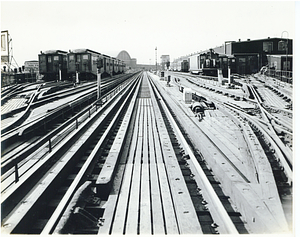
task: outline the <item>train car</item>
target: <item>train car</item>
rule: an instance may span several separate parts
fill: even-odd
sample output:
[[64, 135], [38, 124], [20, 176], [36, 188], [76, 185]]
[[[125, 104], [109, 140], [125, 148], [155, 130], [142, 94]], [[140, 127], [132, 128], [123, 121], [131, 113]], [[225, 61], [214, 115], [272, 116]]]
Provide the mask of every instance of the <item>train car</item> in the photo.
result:
[[118, 63], [118, 59], [113, 58], [113, 75], [117, 74], [118, 72], [118, 67], [119, 67]]
[[202, 68], [200, 64], [200, 54], [196, 54], [189, 56], [188, 60], [189, 64], [189, 69], [190, 73], [194, 74], [198, 74], [202, 73]]
[[122, 60], [118, 59], [116, 59], [117, 65], [116, 73], [118, 74], [126, 72], [125, 71], [125, 64]]
[[108, 74], [110, 75], [114, 75], [114, 65], [113, 67], [115, 59], [116, 58], [113, 58], [107, 55], [102, 54], [103, 62], [103, 71], [102, 73]]
[[65, 80], [67, 77], [67, 52], [59, 50], [49, 50], [47, 51], [42, 52], [38, 55], [39, 61], [39, 72], [42, 76], [43, 74], [43, 79], [47, 81], [56, 80]]
[[183, 56], [181, 57], [176, 59], [175, 58], [171, 64], [171, 68], [173, 71], [184, 72], [188, 72], [189, 68], [188, 56], [187, 58], [187, 56]]
[[181, 63], [181, 72], [188, 72], [189, 70], [189, 65], [188, 60], [183, 60]]
[[126, 65], [124, 61], [120, 61], [119, 71], [120, 73], [124, 73], [126, 70]]
[[[76, 72], [78, 72], [80, 81], [81, 80], [87, 80], [96, 79], [97, 77], [97, 63], [101, 55], [100, 53], [87, 49], [78, 49], [74, 50], [70, 50], [67, 56], [68, 65], [67, 68], [68, 74], [70, 78], [75, 78]], [[103, 68], [102, 71], [103, 73]]]
[[199, 56], [200, 60], [200, 65], [202, 70], [202, 74], [204, 75], [211, 76], [217, 76], [217, 69], [221, 69], [223, 74], [223, 76], [228, 77], [228, 68], [230, 65], [231, 72], [235, 72], [235, 59], [233, 56], [229, 56], [224, 54], [220, 54], [216, 53], [213, 49], [210, 49], [210, 51], [203, 53], [202, 52]]
[[92, 80], [97, 78], [97, 66], [101, 60], [102, 64], [100, 71], [103, 77], [113, 75], [124, 72], [124, 62], [120, 60], [98, 52], [87, 49], [76, 49], [69, 52], [67, 56], [68, 64], [68, 72], [69, 78], [74, 78], [71, 80], [74, 80], [77, 71], [79, 74], [79, 80]]

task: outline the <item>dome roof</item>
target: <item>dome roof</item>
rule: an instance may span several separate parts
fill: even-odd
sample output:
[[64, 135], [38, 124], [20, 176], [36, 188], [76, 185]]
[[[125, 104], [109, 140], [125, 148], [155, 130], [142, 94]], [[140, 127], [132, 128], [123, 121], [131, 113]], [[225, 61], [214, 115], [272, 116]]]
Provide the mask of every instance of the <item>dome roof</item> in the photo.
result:
[[123, 50], [118, 54], [117, 58], [124, 61], [130, 61], [131, 59], [131, 58], [128, 52], [124, 50]]

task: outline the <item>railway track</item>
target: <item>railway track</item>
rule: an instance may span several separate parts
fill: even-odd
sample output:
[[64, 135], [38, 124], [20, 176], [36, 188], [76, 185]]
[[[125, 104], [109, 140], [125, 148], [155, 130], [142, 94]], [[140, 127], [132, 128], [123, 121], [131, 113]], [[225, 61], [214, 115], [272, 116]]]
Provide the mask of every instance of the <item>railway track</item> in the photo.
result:
[[[53, 148], [59, 144], [62, 140], [75, 130], [88, 118], [97, 111], [99, 101], [96, 101], [71, 117], [67, 116], [67, 111], [64, 111], [65, 115], [62, 119], [59, 117], [55, 119], [55, 124], [51, 126], [49, 131], [49, 125], [46, 134], [40, 131], [40, 136], [36, 136], [39, 134], [33, 133], [36, 135], [25, 141], [24, 145], [19, 145], [12, 151], [2, 156], [1, 163], [1, 169], [2, 173], [1, 180], [2, 184], [1, 193], [5, 192], [8, 188], [19, 180], [29, 169], [45, 156], [51, 152]], [[127, 80], [108, 92], [102, 94], [102, 103], [105, 102], [128, 84], [130, 80]], [[76, 108], [73, 104], [73, 113]], [[71, 102], [76, 104], [76, 101]]]
[[[88, 85], [88, 91], [83, 87], [83, 91], [79, 92], [76, 90], [65, 92], [65, 95], [60, 95], [54, 94], [49, 99], [49, 95], [45, 98], [34, 103], [28, 110], [27, 120], [25, 120], [22, 124], [11, 130], [3, 134], [1, 138], [2, 147], [2, 156], [11, 156], [16, 154], [15, 149], [19, 149], [23, 150], [31, 144], [37, 141], [42, 136], [56, 128], [62, 123], [79, 112], [87, 106], [89, 106], [96, 98], [96, 93], [95, 85]], [[108, 93], [116, 87], [116, 83], [123, 83], [128, 79], [129, 75], [127, 75], [117, 80], [111, 80], [102, 84], [102, 96], [105, 102]], [[69, 95], [70, 101], [64, 98]], [[46, 102], [53, 103], [52, 107]], [[79, 97], [77, 93], [82, 93]]]
[[[286, 196], [290, 196], [292, 192], [292, 182], [293, 178], [292, 167], [292, 162], [289, 161], [293, 157], [287, 152], [283, 154], [282, 146], [282, 142], [276, 141], [276, 137], [278, 138], [276, 134], [271, 132], [269, 128], [271, 125], [268, 120], [259, 119], [254, 116], [250, 116], [247, 112], [237, 106], [234, 106], [234, 102], [230, 103], [226, 103], [223, 101], [216, 99], [219, 98], [212, 93], [209, 96], [207, 92], [202, 95], [207, 96], [219, 106], [219, 110], [224, 107], [225, 108], [221, 110], [227, 113], [231, 110], [235, 112], [230, 115], [237, 125], [242, 128], [244, 138], [250, 138], [248, 145], [250, 150], [254, 158], [262, 156], [254, 153], [260, 150], [262, 155], [266, 157], [267, 162], [270, 163], [279, 194], [281, 199], [285, 199]], [[263, 108], [260, 116], [270, 116]], [[287, 216], [291, 216], [291, 210], [289, 206], [287, 209]], [[253, 139], [253, 135], [259, 139], [251, 145]], [[248, 129], [244, 128], [245, 121], [249, 122]], [[227, 122], [222, 119], [224, 127], [229, 122]], [[260, 144], [261, 148], [255, 148], [256, 144]], [[210, 134], [210, 131], [206, 131], [204, 126], [204, 130], [206, 134]], [[259, 164], [259, 160], [255, 161], [255, 166]], [[246, 131], [251, 131], [252, 135], [244, 132]], [[277, 204], [281, 207], [281, 202]], [[258, 168], [258, 171], [264, 169]], [[259, 172], [262, 174], [265, 172], [261, 171]], [[260, 183], [263, 181], [258, 179]], [[199, 136], [198, 140], [199, 139], [203, 140]], [[211, 120], [209, 117], [207, 121]], [[223, 146], [217, 145], [221, 148]], [[218, 124], [214, 124], [214, 128], [215, 126]], [[225, 140], [227, 138], [221, 138]], [[228, 143], [225, 144], [228, 146]], [[288, 204], [291, 206], [291, 203]], [[236, 151], [237, 153], [240, 151]], [[261, 114], [264, 113], [265, 115]]]
[[[117, 110], [122, 107], [122, 101], [128, 92], [129, 88], [121, 98], [112, 97], [111, 101], [105, 104], [102, 108], [92, 115], [90, 119], [84, 121], [81, 127], [69, 135], [66, 140], [53, 149], [46, 157], [42, 158], [38, 164], [33, 167], [10, 189], [6, 192], [2, 194], [2, 207], [3, 219], [7, 214], [8, 224], [3, 224], [3, 228], [8, 227], [10, 233], [37, 233], [39, 228], [41, 232], [43, 226], [38, 228], [37, 223], [44, 223], [47, 218], [40, 215], [52, 215], [51, 211], [45, 212], [41, 211], [41, 204], [43, 207], [46, 201], [50, 211], [52, 206], [49, 202], [58, 196], [60, 191], [65, 189], [69, 190], [61, 180], [66, 180], [70, 177], [70, 182], [83, 182], [84, 174], [78, 175], [76, 181], [72, 180], [72, 171], [78, 165], [80, 170], [87, 169], [86, 164], [83, 169], [80, 165], [81, 158], [87, 157], [85, 154], [91, 143], [99, 138], [99, 133], [103, 132], [108, 133], [109, 131], [106, 127], [116, 124], [109, 125]], [[15, 205], [22, 210], [22, 214], [13, 211]], [[62, 196], [66, 193], [63, 191]], [[12, 210], [14, 213], [9, 214]], [[21, 193], [25, 194], [25, 198]], [[25, 200], [32, 200], [28, 202]]]
[[185, 139], [167, 111], [163, 99], [152, 86], [146, 73], [144, 73], [136, 80], [104, 106], [83, 123], [82, 127], [68, 136], [66, 140], [55, 148], [24, 176], [9, 192], [2, 195], [2, 224], [3, 232], [13, 234], [139, 234], [243, 233], [247, 232], [240, 218], [240, 213], [234, 211], [227, 196], [223, 193], [219, 184], [199, 154], [193, 155]]
[[[1, 130], [2, 136], [15, 130], [21, 125], [31, 120], [30, 118], [32, 113], [38, 108], [46, 104], [57, 101], [62, 100], [69, 97], [75, 96], [81, 93], [83, 97], [87, 94], [93, 93], [96, 89], [95, 82], [85, 84], [78, 87], [74, 88], [72, 83], [68, 82], [63, 82], [59, 83], [51, 83], [39, 84], [36, 89], [32, 88], [27, 90], [28, 91], [17, 92], [8, 97], [11, 98], [5, 103], [10, 107], [15, 106], [14, 98], [21, 93], [21, 98], [23, 94], [23, 96], [27, 97], [27, 102], [20, 107], [16, 109], [12, 109], [8, 112], [1, 114], [2, 124]], [[120, 77], [116, 77], [105, 79], [103, 82], [102, 89], [104, 93], [107, 88], [114, 86], [116, 82], [120, 82], [124, 80], [129, 75], [123, 75]]]

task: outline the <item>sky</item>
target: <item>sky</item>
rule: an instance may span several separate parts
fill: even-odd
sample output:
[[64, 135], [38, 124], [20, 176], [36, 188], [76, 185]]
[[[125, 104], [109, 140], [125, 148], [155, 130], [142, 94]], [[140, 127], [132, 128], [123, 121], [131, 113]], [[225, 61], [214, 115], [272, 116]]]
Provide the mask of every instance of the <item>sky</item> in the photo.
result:
[[[136, 58], [138, 64], [155, 64], [155, 59], [159, 64], [161, 55], [170, 55], [171, 61], [175, 58], [222, 45], [226, 41], [230, 41], [262, 39], [269, 37], [279, 37], [295, 39], [295, 2], [291, 1], [182, 1], [5, 1], [1, 1], [1, 30], [7, 30], [12, 38], [13, 56], [20, 67], [25, 61], [38, 59], [38, 54], [42, 51], [57, 49], [67, 51], [74, 49], [86, 48], [115, 57], [120, 51], [125, 50], [130, 54], [131, 58]], [[155, 49], [157, 46], [157, 58]]]

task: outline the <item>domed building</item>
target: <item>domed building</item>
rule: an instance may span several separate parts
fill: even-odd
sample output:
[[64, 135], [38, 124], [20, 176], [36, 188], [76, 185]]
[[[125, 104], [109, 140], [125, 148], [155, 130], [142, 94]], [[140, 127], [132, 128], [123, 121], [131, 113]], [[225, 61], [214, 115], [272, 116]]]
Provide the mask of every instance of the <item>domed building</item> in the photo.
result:
[[122, 50], [117, 56], [116, 58], [122, 60], [126, 65], [126, 69], [133, 69], [152, 70], [156, 70], [156, 67], [159, 71], [161, 67], [161, 65], [160, 64], [156, 65], [142, 64], [137, 64], [137, 59], [135, 58], [131, 58], [128, 52], [124, 50]]
[[127, 51], [123, 50], [117, 55], [117, 57], [116, 58], [121, 60], [125, 62], [127, 70], [128, 69], [133, 69], [137, 67], [137, 60], [134, 58], [132, 59]]

